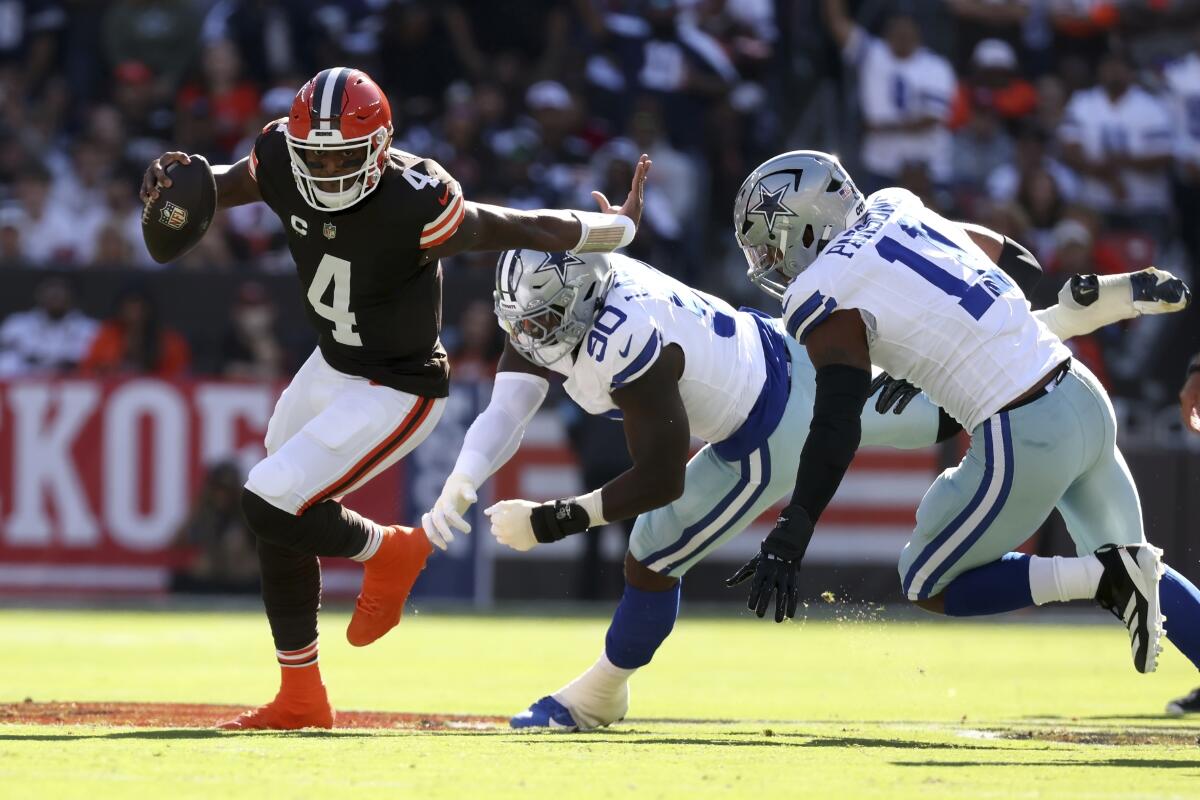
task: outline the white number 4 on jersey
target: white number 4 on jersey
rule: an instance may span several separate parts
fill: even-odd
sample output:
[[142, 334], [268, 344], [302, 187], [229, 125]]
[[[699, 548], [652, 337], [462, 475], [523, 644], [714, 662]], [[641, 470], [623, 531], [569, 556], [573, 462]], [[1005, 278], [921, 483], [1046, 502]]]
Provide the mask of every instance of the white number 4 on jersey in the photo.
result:
[[[325, 253], [320, 262], [307, 293], [307, 298], [316, 313], [334, 324], [332, 333], [334, 340], [341, 344], [351, 346], [363, 346], [360, 336], [354, 329], [356, 325], [356, 315], [349, 310], [351, 266], [351, 262]], [[323, 298], [331, 282], [333, 283], [333, 305], [324, 304]]]

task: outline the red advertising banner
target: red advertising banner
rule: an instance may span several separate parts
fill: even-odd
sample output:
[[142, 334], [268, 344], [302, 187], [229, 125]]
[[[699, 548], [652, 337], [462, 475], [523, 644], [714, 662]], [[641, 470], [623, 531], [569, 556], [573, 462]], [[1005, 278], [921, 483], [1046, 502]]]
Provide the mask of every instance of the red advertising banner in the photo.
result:
[[[209, 466], [233, 460], [242, 475], [264, 454], [262, 439], [281, 384], [225, 381], [169, 382], [156, 379], [105, 380], [22, 380], [0, 384], [0, 590], [61, 593], [102, 590], [157, 592], [166, 588], [172, 567], [188, 556], [173, 544]], [[395, 470], [356, 493], [349, 504], [371, 517], [389, 520], [398, 517], [400, 496]]]

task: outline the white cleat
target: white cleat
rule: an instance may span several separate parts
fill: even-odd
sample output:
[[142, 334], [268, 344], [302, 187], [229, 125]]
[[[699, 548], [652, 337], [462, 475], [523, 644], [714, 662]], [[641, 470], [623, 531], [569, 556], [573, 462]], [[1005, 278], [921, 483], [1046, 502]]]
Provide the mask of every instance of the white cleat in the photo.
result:
[[1164, 618], [1159, 605], [1159, 582], [1165, 571], [1160, 549], [1149, 545], [1105, 545], [1094, 553], [1104, 567], [1095, 601], [1123, 621], [1129, 633], [1134, 666], [1141, 673], [1155, 672], [1162, 645]]

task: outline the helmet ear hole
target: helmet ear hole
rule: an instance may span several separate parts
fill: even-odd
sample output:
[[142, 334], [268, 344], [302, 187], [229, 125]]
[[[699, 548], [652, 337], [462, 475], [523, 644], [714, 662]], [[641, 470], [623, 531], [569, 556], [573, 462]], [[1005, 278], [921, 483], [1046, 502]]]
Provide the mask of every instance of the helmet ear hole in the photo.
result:
[[806, 225], [801, 239], [801, 243], [803, 247], [807, 248], [811, 247], [816, 238], [814, 232], [812, 224]]

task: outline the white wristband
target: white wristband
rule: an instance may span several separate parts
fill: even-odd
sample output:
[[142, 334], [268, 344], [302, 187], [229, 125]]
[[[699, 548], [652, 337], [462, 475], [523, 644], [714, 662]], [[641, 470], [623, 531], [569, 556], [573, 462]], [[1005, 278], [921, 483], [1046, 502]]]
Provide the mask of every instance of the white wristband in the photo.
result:
[[581, 225], [581, 235], [579, 241], [570, 251], [577, 254], [598, 252], [607, 253], [628, 245], [633, 240], [636, 233], [636, 226], [631, 218], [621, 214], [607, 214], [598, 212], [570, 211]]
[[609, 522], [604, 518], [601, 498], [602, 490], [598, 489], [587, 494], [576, 497], [574, 500], [588, 515], [589, 523], [589, 527], [595, 527], [604, 525]]

